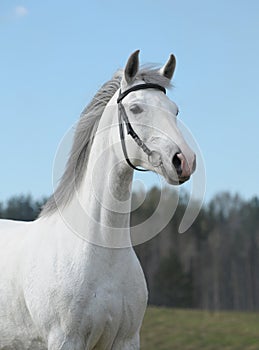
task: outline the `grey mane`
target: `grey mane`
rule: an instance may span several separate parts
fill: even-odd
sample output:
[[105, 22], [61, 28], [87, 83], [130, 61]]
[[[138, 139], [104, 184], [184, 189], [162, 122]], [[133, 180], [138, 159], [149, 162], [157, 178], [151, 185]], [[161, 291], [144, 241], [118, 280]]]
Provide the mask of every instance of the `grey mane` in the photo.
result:
[[[112, 79], [104, 84], [95, 95], [90, 103], [83, 111], [77, 124], [74, 136], [73, 145], [69, 155], [64, 174], [62, 176], [58, 186], [54, 193], [45, 204], [39, 216], [49, 215], [55, 212], [58, 208], [60, 209], [67, 205], [73, 196], [76, 188], [79, 188], [86, 170], [91, 146], [99, 124], [100, 119], [106, 106], [114, 94], [120, 87], [123, 71], [119, 70], [115, 74]], [[145, 67], [140, 69], [136, 78], [145, 82], [158, 84], [166, 88], [170, 88], [170, 80], [160, 74], [157, 68], [151, 68]]]

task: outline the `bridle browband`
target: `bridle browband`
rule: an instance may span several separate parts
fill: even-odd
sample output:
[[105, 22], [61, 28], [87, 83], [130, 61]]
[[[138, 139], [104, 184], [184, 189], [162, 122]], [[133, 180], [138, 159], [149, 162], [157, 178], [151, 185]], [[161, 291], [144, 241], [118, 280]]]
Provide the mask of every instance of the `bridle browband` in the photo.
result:
[[[122, 103], [122, 100], [130, 93], [134, 91], [152, 88], [161, 91], [166, 95], [166, 89], [158, 84], [148, 83], [136, 85], [128, 89], [123, 92], [122, 93], [120, 89], [119, 95], [117, 99], [118, 109], [119, 129], [122, 148], [126, 162], [134, 169], [140, 171], [149, 171], [146, 169], [138, 168], [132, 164], [128, 157], [125, 141], [125, 137], [124, 133], [123, 122], [126, 124], [127, 134], [129, 134], [137, 144], [148, 156], [149, 160], [153, 166], [159, 166], [161, 163], [161, 159], [159, 154], [155, 151], [151, 151], [139, 137], [132, 127], [127, 115], [125, 108]], [[153, 156], [153, 161], [152, 159]]]

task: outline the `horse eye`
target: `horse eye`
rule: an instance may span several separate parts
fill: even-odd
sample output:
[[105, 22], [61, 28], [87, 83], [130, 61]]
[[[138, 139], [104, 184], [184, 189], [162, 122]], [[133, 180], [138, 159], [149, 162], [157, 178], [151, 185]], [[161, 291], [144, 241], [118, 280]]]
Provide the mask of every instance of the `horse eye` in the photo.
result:
[[178, 116], [180, 111], [179, 110], [177, 107], [176, 116]]
[[135, 114], [139, 114], [139, 113], [143, 112], [143, 110], [139, 105], [135, 104], [130, 107], [130, 111]]

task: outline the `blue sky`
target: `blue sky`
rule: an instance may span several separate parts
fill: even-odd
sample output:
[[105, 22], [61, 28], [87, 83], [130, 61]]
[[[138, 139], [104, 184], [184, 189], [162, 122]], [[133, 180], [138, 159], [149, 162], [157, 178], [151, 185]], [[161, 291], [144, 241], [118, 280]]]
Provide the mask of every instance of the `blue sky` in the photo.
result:
[[[14, 194], [29, 193], [36, 197], [50, 194], [52, 190], [52, 165], [57, 147], [62, 137], [78, 118], [82, 110], [99, 87], [110, 78], [115, 70], [124, 65], [130, 53], [136, 49], [141, 49], [141, 63], [153, 62], [164, 64], [171, 52], [177, 56], [177, 67], [174, 81], [175, 89], [168, 94], [180, 107], [180, 118], [191, 131], [201, 148], [205, 163], [207, 178], [206, 199], [221, 191], [239, 192], [245, 199], [259, 194], [258, 180], [259, 166], [258, 142], [259, 120], [258, 110], [259, 90], [259, 39], [259, 1], [232, 0], [138, 1], [133, 0], [125, 2], [116, 0], [91, 2], [83, 0], [67, 1], [25, 1], [1, 0], [0, 10], [1, 62], [0, 68], [1, 86], [1, 119], [0, 136], [1, 172], [0, 201]], [[150, 184], [156, 178], [145, 173], [145, 181]]]

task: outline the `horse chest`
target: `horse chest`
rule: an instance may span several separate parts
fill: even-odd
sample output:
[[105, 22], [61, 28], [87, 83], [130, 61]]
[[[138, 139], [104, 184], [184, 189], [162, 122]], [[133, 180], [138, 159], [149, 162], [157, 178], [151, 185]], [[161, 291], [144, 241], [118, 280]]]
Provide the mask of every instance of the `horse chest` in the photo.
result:
[[82, 317], [86, 328], [91, 337], [98, 338], [98, 344], [112, 344], [116, 339], [121, 339], [126, 338], [138, 332], [145, 311], [147, 299], [146, 284], [141, 270], [135, 269], [133, 274], [129, 275], [117, 273], [107, 275], [107, 280], [103, 283], [99, 281], [88, 293], [92, 294], [88, 296], [89, 303], [86, 302], [84, 311]]
[[[147, 296], [146, 284], [142, 270], [134, 252], [130, 250], [114, 254], [110, 257], [105, 257], [105, 251], [98, 249], [93, 255], [96, 259], [95, 263], [89, 263], [88, 259], [78, 255], [73, 259], [73, 265], [68, 265], [68, 255], [64, 261], [64, 266], [60, 261], [57, 275], [49, 276], [50, 280], [45, 282], [44, 287], [40, 285], [36, 286], [35, 293], [36, 297], [41, 292], [42, 297], [32, 305], [33, 315], [38, 315], [38, 310], [45, 310], [41, 317], [36, 316], [36, 322], [39, 329], [45, 329], [44, 333], [48, 334], [53, 331], [47, 327], [51, 324], [53, 329], [64, 329], [65, 335], [72, 334], [79, 334], [85, 344], [97, 344], [102, 350], [102, 344], [112, 344], [118, 338], [126, 338], [138, 332], [146, 308]], [[52, 306], [48, 310], [47, 305]], [[38, 280], [34, 278], [34, 283]]]
[[[86, 272], [83, 279], [83, 283], [78, 284], [78, 279], [73, 282], [72, 286], [77, 286], [73, 300], [74, 305], [79, 305], [82, 311], [81, 318], [83, 324], [84, 322], [87, 328], [90, 323], [95, 327], [99, 324], [99, 328], [105, 330], [109, 329], [109, 333], [112, 333], [112, 329], [118, 329], [121, 327], [128, 331], [135, 327], [138, 327], [139, 319], [142, 320], [143, 314], [146, 307], [147, 297], [146, 285], [143, 273], [139, 263], [134, 253], [130, 253], [130, 256], [124, 256], [124, 260], [119, 259], [113, 263], [100, 266], [95, 265], [95, 269]], [[73, 290], [69, 290], [73, 293]]]

